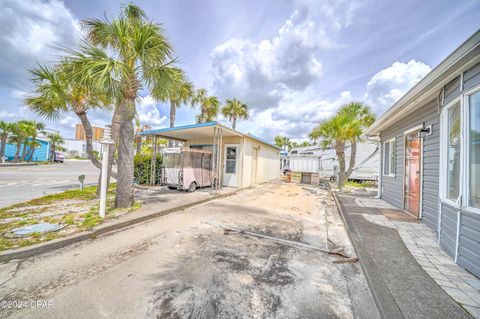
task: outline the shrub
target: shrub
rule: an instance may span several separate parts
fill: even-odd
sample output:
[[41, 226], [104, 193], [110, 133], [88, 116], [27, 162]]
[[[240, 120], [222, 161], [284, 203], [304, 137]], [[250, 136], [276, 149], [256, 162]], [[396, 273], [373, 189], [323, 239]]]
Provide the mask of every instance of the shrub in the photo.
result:
[[[134, 156], [134, 174], [135, 182], [139, 184], [149, 184], [150, 182], [151, 167], [152, 155], [150, 154], [145, 154], [139, 153]], [[160, 183], [161, 179], [162, 165], [162, 156], [158, 153], [156, 161], [156, 184]]]

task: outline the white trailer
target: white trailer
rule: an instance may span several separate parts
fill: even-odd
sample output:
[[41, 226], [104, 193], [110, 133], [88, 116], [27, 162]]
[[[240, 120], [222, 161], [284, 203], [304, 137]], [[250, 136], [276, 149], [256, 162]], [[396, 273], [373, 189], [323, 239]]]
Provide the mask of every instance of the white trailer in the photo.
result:
[[[290, 151], [286, 161], [285, 169], [296, 172], [317, 173], [323, 178], [337, 178], [339, 168], [335, 150], [331, 148], [323, 150], [320, 146], [312, 146], [310, 147], [295, 148]], [[379, 156], [379, 149], [377, 143], [373, 142], [357, 143], [356, 162], [354, 169], [349, 179], [354, 180], [369, 180], [373, 181], [378, 180]], [[350, 156], [350, 146], [348, 145], [345, 150], [346, 160], [346, 167], [348, 167]]]

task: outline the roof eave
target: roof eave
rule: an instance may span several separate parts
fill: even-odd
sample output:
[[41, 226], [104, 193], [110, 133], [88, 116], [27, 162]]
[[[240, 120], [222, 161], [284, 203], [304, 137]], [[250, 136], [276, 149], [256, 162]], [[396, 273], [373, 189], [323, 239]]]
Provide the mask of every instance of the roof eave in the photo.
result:
[[[436, 67], [431, 71], [420, 81], [408, 91], [369, 127], [364, 133], [368, 136], [378, 136], [381, 130], [388, 126], [392, 121], [397, 120], [407, 114], [413, 108], [419, 104], [417, 100], [422, 94], [430, 92], [435, 86], [440, 84], [434, 82], [441, 77], [447, 78], [450, 74], [455, 74], [456, 69], [451, 69], [471, 52], [480, 47], [480, 29], [453, 52]], [[465, 65], [461, 65], [461, 67], [465, 67]]]

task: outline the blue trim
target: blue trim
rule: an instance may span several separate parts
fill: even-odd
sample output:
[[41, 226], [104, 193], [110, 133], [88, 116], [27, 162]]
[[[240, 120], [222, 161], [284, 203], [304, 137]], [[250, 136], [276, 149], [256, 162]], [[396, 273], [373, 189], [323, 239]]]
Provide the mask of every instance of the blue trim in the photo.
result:
[[281, 150], [283, 149], [279, 147], [269, 142], [268, 142], [265, 140], [250, 133], [248, 133], [247, 136], [251, 138], [259, 141], [266, 144], [271, 146], [277, 149]]
[[164, 128], [153, 130], [142, 132], [141, 131], [140, 135], [149, 135], [158, 133], [162, 133], [180, 130], [196, 128], [207, 127], [214, 126], [218, 124], [216, 121], [211, 121], [213, 122], [199, 123], [193, 124], [180, 126]]

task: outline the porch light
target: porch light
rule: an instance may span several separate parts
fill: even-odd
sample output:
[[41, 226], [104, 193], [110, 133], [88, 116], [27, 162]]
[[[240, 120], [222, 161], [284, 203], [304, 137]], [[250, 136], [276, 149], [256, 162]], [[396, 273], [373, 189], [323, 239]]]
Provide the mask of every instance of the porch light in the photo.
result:
[[430, 135], [431, 135], [432, 131], [432, 125], [428, 125], [430, 126], [425, 127], [420, 130], [420, 138], [424, 139], [425, 138]]

